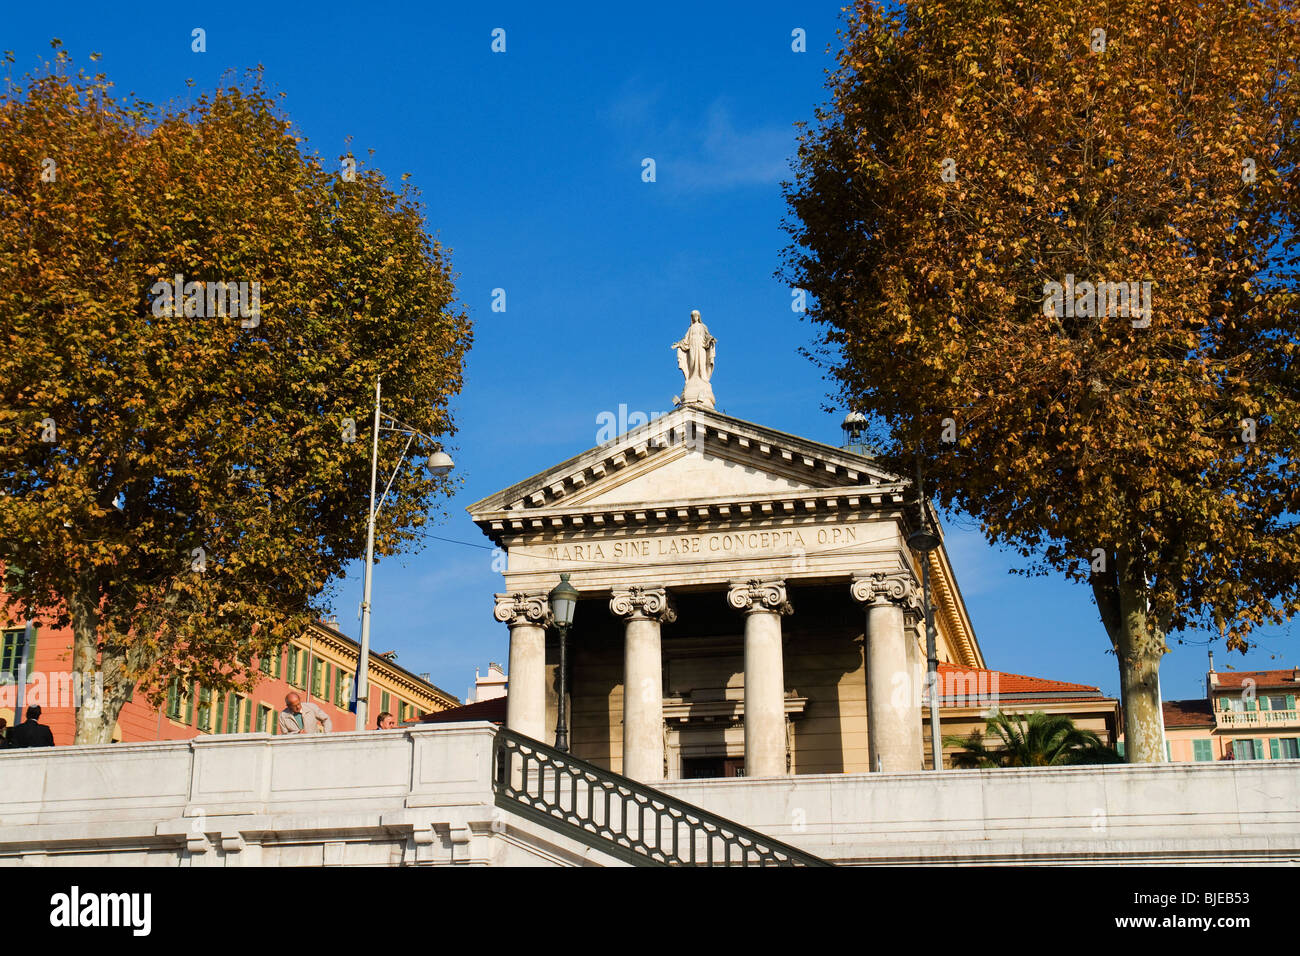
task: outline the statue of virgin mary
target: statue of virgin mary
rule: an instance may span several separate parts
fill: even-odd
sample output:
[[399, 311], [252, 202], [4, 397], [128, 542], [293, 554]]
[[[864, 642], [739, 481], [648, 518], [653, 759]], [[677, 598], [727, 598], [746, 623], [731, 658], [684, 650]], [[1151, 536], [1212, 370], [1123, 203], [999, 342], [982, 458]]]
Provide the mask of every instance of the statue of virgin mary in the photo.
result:
[[701, 320], [700, 311], [691, 311], [690, 325], [685, 336], [672, 346], [677, 352], [679, 368], [685, 376], [685, 385], [682, 395], [675, 400], [675, 404], [684, 405], [696, 404], [711, 408], [715, 407], [715, 399], [710, 382], [714, 367], [716, 351], [716, 339], [709, 334], [707, 327]]

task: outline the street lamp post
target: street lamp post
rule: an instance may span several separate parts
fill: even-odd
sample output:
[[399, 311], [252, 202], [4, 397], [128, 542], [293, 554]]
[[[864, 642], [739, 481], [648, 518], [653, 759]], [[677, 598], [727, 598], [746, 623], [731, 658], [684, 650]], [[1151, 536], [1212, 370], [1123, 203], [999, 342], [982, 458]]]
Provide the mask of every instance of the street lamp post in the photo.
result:
[[917, 486], [919, 517], [918, 529], [908, 536], [907, 542], [910, 548], [921, 555], [922, 573], [923, 611], [926, 635], [927, 677], [932, 755], [932, 770], [942, 769], [942, 749], [939, 710], [939, 688], [936, 636], [933, 617], [933, 608], [930, 597], [929, 564], [929, 553], [938, 548], [941, 542], [937, 535], [930, 531], [923, 490], [920, 457], [918, 453], [917, 464]]
[[[356, 680], [355, 696], [356, 729], [365, 730], [368, 719], [368, 666], [369, 662], [373, 555], [376, 517], [414, 439], [419, 437], [438, 445], [438, 450], [428, 458], [428, 468], [435, 475], [446, 475], [454, 466], [454, 462], [437, 441], [381, 410], [381, 381], [377, 378], [372, 446], [372, 466], [366, 549], [363, 576], [363, 590], [360, 652]], [[374, 500], [377, 488], [379, 437], [382, 430], [398, 432], [408, 435], [407, 442], [379, 501]]]
[[556, 740], [555, 746], [557, 750], [567, 753], [569, 748], [567, 721], [567, 632], [573, 620], [579, 593], [569, 582], [570, 573], [560, 573], [561, 581], [548, 595], [552, 619], [559, 633], [559, 671]]

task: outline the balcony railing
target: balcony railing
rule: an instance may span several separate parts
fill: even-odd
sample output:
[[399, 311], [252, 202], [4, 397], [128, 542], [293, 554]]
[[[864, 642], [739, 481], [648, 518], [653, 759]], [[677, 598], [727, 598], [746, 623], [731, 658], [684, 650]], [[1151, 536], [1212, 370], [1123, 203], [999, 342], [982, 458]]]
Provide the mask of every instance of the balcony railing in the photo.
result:
[[1257, 728], [1276, 727], [1300, 724], [1300, 711], [1294, 709], [1288, 710], [1224, 711], [1217, 711], [1216, 715], [1219, 726], [1227, 728]]
[[830, 866], [835, 865], [623, 776], [605, 770], [503, 727], [496, 735], [494, 787], [496, 804], [635, 866]]

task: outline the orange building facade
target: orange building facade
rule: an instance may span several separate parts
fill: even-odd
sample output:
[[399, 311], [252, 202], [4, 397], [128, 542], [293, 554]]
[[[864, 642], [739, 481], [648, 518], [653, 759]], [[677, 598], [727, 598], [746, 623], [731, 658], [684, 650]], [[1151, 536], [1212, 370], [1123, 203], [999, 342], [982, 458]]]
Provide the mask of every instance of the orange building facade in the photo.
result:
[[[162, 705], [154, 706], [138, 691], [124, 704], [113, 732], [113, 742], [191, 739], [201, 734], [262, 732], [275, 733], [278, 714], [291, 691], [317, 704], [331, 719], [333, 732], [355, 730], [355, 715], [348, 710], [360, 645], [328, 624], [316, 622], [305, 637], [282, 648], [276, 657], [253, 662], [263, 676], [251, 694], [216, 693], [199, 685], [184, 687], [175, 682]], [[4, 628], [0, 636], [0, 715], [11, 728], [29, 704], [43, 707], [40, 722], [50, 727], [57, 747], [74, 742], [75, 711], [81, 693], [72, 670], [72, 631], [36, 620], [23, 626]], [[420, 676], [405, 670], [387, 656], [371, 652], [369, 670], [371, 720], [388, 711], [401, 723], [417, 721], [422, 715], [458, 706], [460, 701]]]
[[1215, 672], [1212, 657], [1206, 680], [1207, 694], [1204, 699], [1168, 701], [1163, 704], [1167, 758], [1173, 762], [1255, 759], [1294, 759], [1300, 757], [1300, 713], [1297, 709], [1297, 697], [1300, 693], [1300, 667], [1280, 670]]

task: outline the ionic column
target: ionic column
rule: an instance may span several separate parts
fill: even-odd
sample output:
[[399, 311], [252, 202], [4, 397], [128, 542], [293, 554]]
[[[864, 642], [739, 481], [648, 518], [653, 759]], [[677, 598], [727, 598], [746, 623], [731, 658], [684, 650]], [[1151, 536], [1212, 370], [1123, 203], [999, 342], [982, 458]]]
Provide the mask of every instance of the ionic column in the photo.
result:
[[915, 579], [909, 571], [879, 572], [855, 578], [851, 586], [852, 597], [866, 606], [865, 647], [869, 770], [923, 770], [923, 753], [919, 686], [915, 684], [914, 664], [909, 649], [910, 636], [905, 619], [906, 613], [919, 613], [919, 600]]
[[622, 771], [624, 775], [643, 782], [660, 781], [664, 776], [664, 735], [662, 690], [661, 623], [674, 621], [677, 615], [665, 588], [633, 587], [614, 591], [610, 604], [611, 612], [625, 621], [625, 662], [623, 688], [623, 754]]
[[785, 695], [782, 644], [781, 616], [793, 611], [787, 601], [785, 581], [749, 581], [733, 582], [727, 595], [730, 606], [746, 612], [744, 639], [744, 707], [745, 773], [747, 777], [781, 776], [787, 773], [786, 752]]
[[546, 725], [546, 689], [545, 628], [549, 612], [546, 592], [524, 593], [497, 594], [494, 615], [497, 620], [509, 624], [510, 636], [506, 727], [544, 743], [550, 742]]

